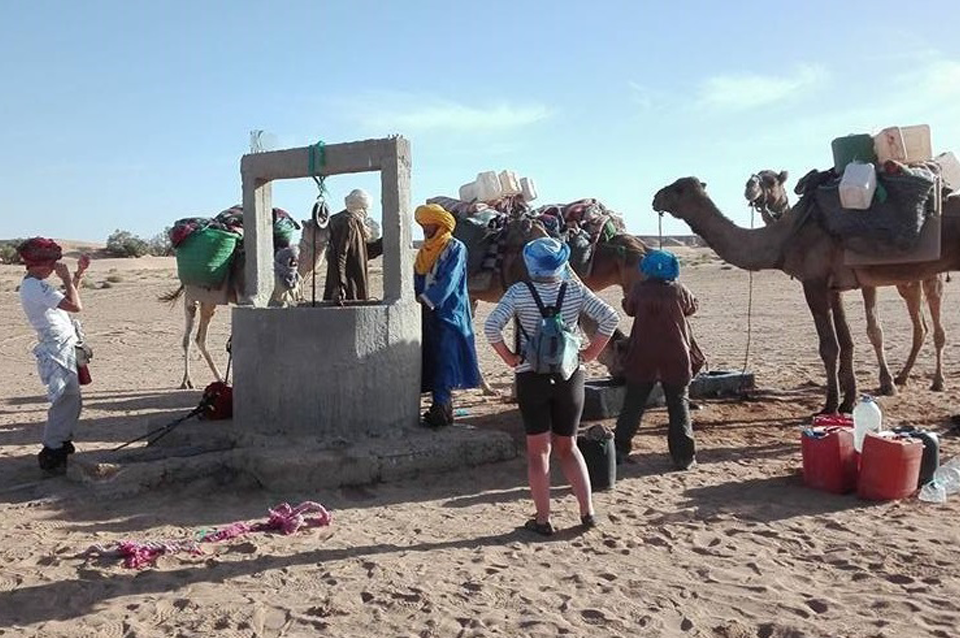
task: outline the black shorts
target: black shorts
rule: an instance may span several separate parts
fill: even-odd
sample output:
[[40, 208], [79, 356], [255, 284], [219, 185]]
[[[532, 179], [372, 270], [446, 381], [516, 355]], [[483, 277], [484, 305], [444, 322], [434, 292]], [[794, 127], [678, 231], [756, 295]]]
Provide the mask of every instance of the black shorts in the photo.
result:
[[575, 436], [580, 422], [584, 404], [584, 385], [585, 373], [581, 367], [566, 381], [561, 381], [559, 377], [531, 372], [524, 372], [517, 375], [517, 399], [527, 435], [535, 435], [549, 432], [562, 436]]

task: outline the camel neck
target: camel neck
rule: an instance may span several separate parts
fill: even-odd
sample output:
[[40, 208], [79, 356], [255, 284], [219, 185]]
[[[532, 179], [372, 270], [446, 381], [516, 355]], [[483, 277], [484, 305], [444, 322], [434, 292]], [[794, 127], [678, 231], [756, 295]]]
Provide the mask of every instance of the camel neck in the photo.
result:
[[737, 226], [720, 211], [709, 198], [704, 197], [690, 202], [675, 213], [682, 219], [725, 261], [737, 267], [749, 270], [778, 269], [782, 267], [785, 245], [794, 234], [796, 217], [789, 209], [782, 218], [769, 225], [755, 229], [747, 229]]

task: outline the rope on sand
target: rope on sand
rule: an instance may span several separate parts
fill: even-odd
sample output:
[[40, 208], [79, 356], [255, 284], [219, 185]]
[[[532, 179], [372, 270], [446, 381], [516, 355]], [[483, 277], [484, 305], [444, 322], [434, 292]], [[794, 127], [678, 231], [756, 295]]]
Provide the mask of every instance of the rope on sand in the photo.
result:
[[216, 543], [239, 537], [252, 532], [278, 532], [284, 535], [291, 535], [305, 528], [328, 526], [332, 520], [331, 514], [319, 503], [307, 501], [295, 507], [283, 503], [269, 510], [268, 520], [258, 523], [236, 522], [224, 528], [199, 532], [195, 540], [176, 539], [155, 541], [121, 541], [113, 545], [95, 544], [88, 549], [85, 555], [123, 558], [123, 567], [135, 569], [153, 565], [160, 556], [184, 552], [196, 555], [203, 553], [200, 543]]

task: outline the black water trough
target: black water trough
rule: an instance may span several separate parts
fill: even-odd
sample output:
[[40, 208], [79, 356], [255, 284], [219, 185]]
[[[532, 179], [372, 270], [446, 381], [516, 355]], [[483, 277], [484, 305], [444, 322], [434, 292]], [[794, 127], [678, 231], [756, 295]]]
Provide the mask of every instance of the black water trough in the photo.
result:
[[[585, 401], [582, 420], [587, 421], [615, 418], [621, 412], [626, 392], [626, 386], [620, 381], [608, 377], [588, 380], [585, 385]], [[755, 384], [754, 374], [750, 372], [716, 370], [701, 373], [690, 384], [690, 399], [702, 399], [736, 395], [744, 390], [754, 388]], [[664, 396], [662, 390], [658, 384], [651, 393], [647, 403], [648, 407], [664, 406]]]

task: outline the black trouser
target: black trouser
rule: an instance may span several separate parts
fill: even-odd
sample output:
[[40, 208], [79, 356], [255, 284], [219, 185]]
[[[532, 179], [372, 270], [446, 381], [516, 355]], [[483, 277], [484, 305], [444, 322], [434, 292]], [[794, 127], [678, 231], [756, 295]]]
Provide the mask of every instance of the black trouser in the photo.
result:
[[[688, 385], [676, 386], [661, 383], [665, 396], [669, 415], [668, 438], [669, 451], [675, 465], [685, 467], [695, 458], [695, 445], [689, 409]], [[650, 394], [656, 383], [628, 383], [624, 404], [616, 424], [615, 439], [617, 451], [624, 455], [630, 454], [631, 442], [638, 429]]]

